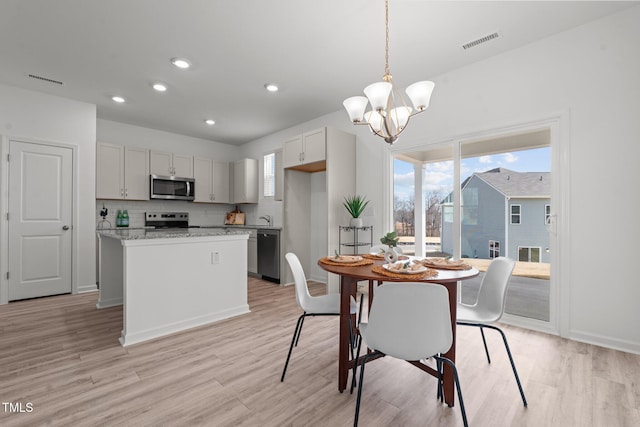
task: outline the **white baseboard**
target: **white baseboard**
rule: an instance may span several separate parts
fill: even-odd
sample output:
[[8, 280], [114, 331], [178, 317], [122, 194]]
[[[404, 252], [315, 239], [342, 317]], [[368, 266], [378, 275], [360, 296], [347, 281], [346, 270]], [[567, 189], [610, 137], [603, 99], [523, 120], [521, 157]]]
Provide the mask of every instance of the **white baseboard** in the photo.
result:
[[638, 355], [640, 355], [640, 343], [615, 339], [601, 335], [572, 330], [570, 333], [569, 339], [603, 347], [621, 351]]
[[133, 333], [127, 333], [123, 330], [119, 340], [122, 345], [126, 346], [138, 343], [170, 334], [201, 326], [244, 314], [250, 313], [249, 305], [244, 305], [236, 307], [218, 312], [170, 324], [163, 325], [155, 328]]

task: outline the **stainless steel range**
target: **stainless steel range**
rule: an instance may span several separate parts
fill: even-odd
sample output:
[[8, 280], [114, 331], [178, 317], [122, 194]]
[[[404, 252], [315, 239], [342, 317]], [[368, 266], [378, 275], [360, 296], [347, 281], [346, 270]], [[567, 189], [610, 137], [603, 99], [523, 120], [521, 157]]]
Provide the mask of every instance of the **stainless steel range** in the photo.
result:
[[189, 226], [189, 212], [145, 212], [145, 227], [152, 227], [156, 229], [193, 228], [199, 228], [195, 226]]

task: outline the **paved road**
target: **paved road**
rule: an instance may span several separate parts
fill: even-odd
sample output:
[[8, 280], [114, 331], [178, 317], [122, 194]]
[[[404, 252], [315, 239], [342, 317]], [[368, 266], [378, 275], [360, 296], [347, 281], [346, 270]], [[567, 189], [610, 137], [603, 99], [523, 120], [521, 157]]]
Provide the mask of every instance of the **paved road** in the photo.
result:
[[[550, 291], [549, 284], [549, 280], [538, 279], [516, 276], [512, 276], [510, 280], [505, 307], [505, 311], [508, 313], [541, 320], [545, 321], [549, 321], [549, 297]], [[479, 276], [475, 278], [466, 280], [462, 282], [462, 302], [470, 304], [475, 302], [482, 277], [485, 274], [481, 272]]]

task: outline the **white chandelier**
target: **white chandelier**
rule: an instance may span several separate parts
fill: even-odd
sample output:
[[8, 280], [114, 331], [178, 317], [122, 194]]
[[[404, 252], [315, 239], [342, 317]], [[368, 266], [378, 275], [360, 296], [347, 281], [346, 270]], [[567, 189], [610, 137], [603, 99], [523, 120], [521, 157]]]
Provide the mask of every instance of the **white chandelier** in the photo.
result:
[[[362, 125], [368, 125], [373, 133], [381, 137], [389, 144], [395, 143], [399, 136], [406, 127], [411, 117], [428, 109], [430, 98], [435, 84], [431, 81], [419, 81], [406, 88], [406, 92], [412, 103], [414, 108], [408, 106], [401, 92], [396, 89], [389, 70], [389, 23], [388, 0], [385, 0], [385, 26], [386, 30], [385, 53], [385, 72], [382, 82], [373, 83], [364, 89], [365, 96], [356, 96], [346, 99], [343, 104], [353, 124]], [[372, 104], [371, 109], [365, 113], [368, 103]]]

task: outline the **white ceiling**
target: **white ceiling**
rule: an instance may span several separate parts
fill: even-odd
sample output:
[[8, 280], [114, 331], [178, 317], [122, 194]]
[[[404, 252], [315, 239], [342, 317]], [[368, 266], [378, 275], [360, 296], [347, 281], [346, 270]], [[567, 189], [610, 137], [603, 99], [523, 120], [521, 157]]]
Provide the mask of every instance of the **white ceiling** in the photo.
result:
[[[343, 98], [360, 94], [365, 85], [380, 80], [384, 72], [384, 0], [0, 0], [0, 83], [97, 104], [97, 117], [230, 144], [241, 144], [341, 109]], [[587, 1], [567, 2], [514, 1], [510, 2], [390, 0], [390, 68], [397, 86], [404, 87], [417, 80], [434, 79], [441, 74], [636, 5], [640, 2]], [[497, 31], [500, 37], [466, 51], [461, 45]], [[178, 70], [169, 63], [170, 57], [188, 57], [194, 65], [190, 70]], [[283, 89], [274, 95], [263, 88], [266, 82], [277, 82]], [[169, 85], [166, 93], [157, 93], [150, 86], [157, 80]], [[65, 83], [60, 85], [29, 78], [29, 73]], [[117, 93], [127, 98], [127, 104], [115, 104], [110, 98]], [[204, 118], [216, 119], [215, 126], [204, 125]]]

